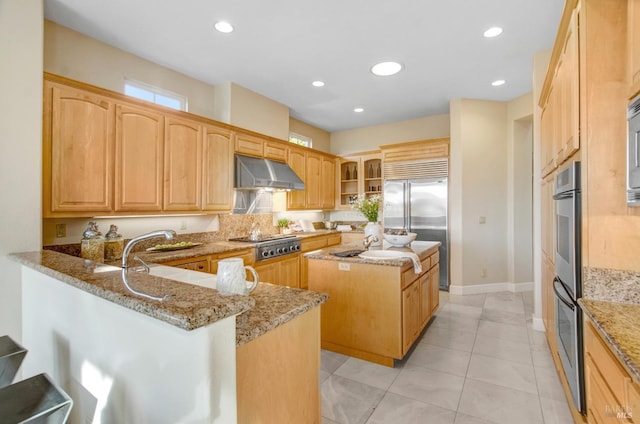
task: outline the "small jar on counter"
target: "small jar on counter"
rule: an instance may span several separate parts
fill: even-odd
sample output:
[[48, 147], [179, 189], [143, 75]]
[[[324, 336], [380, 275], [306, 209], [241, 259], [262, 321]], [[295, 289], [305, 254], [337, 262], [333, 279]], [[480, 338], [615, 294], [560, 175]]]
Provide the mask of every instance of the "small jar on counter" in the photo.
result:
[[108, 261], [114, 261], [122, 259], [124, 244], [124, 240], [122, 236], [117, 233], [118, 229], [117, 225], [111, 225], [109, 231], [105, 236], [104, 255], [104, 259]]
[[105, 240], [100, 232], [96, 223], [94, 222], [89, 222], [87, 228], [83, 234], [83, 237], [81, 241], [81, 257], [83, 258], [102, 263], [104, 260], [104, 252]]

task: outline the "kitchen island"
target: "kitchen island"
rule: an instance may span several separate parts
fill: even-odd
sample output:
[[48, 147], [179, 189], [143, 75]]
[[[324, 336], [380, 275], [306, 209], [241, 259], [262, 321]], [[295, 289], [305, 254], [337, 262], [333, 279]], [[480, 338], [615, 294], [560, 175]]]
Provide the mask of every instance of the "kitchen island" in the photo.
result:
[[[51, 251], [12, 254], [11, 258], [22, 263], [23, 343], [29, 352], [23, 366], [24, 376], [46, 372], [65, 389], [75, 402], [71, 418], [77, 422], [90, 422], [95, 418], [103, 422], [171, 423], [175, 422], [216, 423], [253, 422], [256, 416], [264, 417], [264, 400], [249, 398], [257, 389], [271, 391], [265, 380], [270, 374], [279, 373], [275, 388], [288, 383], [290, 392], [263, 396], [271, 402], [268, 407], [303, 417], [305, 422], [319, 422], [318, 368], [319, 364], [319, 305], [327, 299], [326, 295], [263, 283], [249, 296], [221, 295], [210, 285], [216, 281], [214, 275], [161, 266], [151, 266], [151, 274], [128, 272], [129, 284], [137, 290], [156, 296], [172, 294], [168, 300], [160, 302], [137, 296], [126, 289], [119, 269]], [[289, 396], [294, 391], [296, 403]]]
[[391, 247], [385, 243], [380, 250], [415, 253], [422, 267], [417, 273], [411, 259], [386, 257], [379, 259], [356, 257], [340, 257], [332, 254], [362, 248], [360, 244], [343, 244], [304, 254], [309, 262], [309, 289], [329, 294], [329, 300], [321, 306], [321, 347], [325, 349], [388, 366], [394, 366], [394, 359], [402, 359], [417, 339], [439, 306], [439, 242], [413, 242], [410, 247]]

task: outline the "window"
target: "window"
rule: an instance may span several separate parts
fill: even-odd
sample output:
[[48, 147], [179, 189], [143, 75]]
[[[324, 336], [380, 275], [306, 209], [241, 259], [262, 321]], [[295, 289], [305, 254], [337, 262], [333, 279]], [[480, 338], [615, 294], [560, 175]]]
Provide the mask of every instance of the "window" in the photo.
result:
[[125, 94], [139, 99], [155, 103], [167, 107], [183, 111], [187, 111], [187, 97], [151, 85], [128, 79], [125, 79]]
[[312, 138], [291, 132], [289, 134], [289, 142], [303, 146], [311, 148], [312, 146]]

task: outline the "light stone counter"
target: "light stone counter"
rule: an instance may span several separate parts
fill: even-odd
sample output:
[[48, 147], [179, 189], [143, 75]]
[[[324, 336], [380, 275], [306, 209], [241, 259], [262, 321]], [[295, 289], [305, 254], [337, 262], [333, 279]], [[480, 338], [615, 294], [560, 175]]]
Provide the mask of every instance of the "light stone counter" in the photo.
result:
[[[396, 266], [401, 267], [411, 264], [411, 259], [404, 257], [397, 258], [371, 259], [363, 258], [358, 256], [350, 257], [340, 257], [331, 254], [351, 250], [363, 250], [362, 243], [349, 243], [347, 244], [342, 244], [306, 253], [304, 256], [309, 259], [320, 259], [325, 260], [379, 265]], [[422, 241], [415, 241], [411, 243], [410, 247], [395, 247], [389, 244], [385, 241], [381, 247], [373, 247], [369, 250], [389, 250], [405, 252], [411, 252], [417, 254], [420, 259], [423, 260], [438, 251], [438, 247], [442, 244], [440, 242]]]
[[640, 384], [640, 305], [636, 304], [591, 300], [581, 298], [578, 302], [599, 333], [632, 377], [636, 384]]

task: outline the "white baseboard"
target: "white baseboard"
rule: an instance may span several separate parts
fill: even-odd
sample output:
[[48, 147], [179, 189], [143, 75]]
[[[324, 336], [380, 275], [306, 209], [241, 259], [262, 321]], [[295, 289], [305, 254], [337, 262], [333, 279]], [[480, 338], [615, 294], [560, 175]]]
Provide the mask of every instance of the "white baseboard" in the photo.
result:
[[467, 295], [499, 292], [506, 291], [516, 293], [528, 291], [533, 291], [534, 287], [534, 282], [512, 283], [505, 282], [501, 283], [494, 283], [474, 285], [450, 285], [449, 290], [450, 294], [459, 295]]
[[546, 332], [546, 328], [545, 328], [543, 319], [533, 316], [532, 326], [534, 330], [544, 332]]

